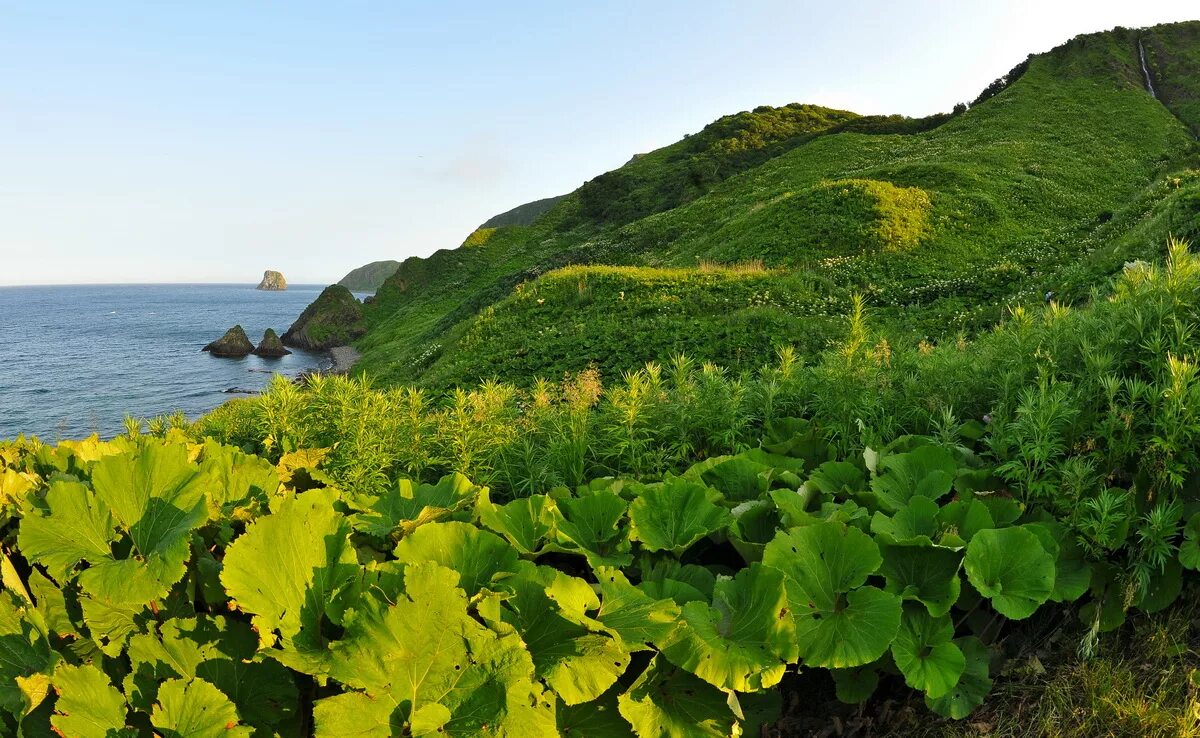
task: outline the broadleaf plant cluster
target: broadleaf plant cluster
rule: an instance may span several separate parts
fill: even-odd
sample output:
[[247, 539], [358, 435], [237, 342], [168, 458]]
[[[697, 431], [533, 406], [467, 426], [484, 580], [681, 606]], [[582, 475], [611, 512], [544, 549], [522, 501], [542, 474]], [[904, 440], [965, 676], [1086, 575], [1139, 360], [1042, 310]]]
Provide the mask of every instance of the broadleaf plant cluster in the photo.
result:
[[[977, 424], [962, 427], [953, 440], [908, 436], [854, 458], [838, 458], [807, 420], [781, 419], [769, 428], [761, 446], [734, 456], [716, 456], [651, 484], [616, 477], [504, 501], [457, 473], [430, 484], [401, 480], [381, 495], [340, 491], [322, 471], [323, 452], [289, 454], [277, 464], [211, 441], [197, 444], [178, 434], [3, 447], [4, 588], [0, 595], [0, 719], [6, 732], [75, 736], [170, 735], [755, 736], [780, 715], [780, 682], [797, 671], [829, 670], [839, 700], [864, 702], [884, 679], [916, 689], [934, 713], [962, 719], [981, 703], [991, 688], [997, 623], [1028, 618], [1047, 604], [1089, 598], [1083, 610], [1110, 623], [1126, 606], [1108, 597], [1112, 575], [1088, 560], [1076, 537], [1044, 510], [1018, 500], [977, 454]], [[1184, 530], [1181, 550], [1134, 605], [1160, 609], [1178, 593], [1179, 564], [1195, 566], [1196, 518]]]

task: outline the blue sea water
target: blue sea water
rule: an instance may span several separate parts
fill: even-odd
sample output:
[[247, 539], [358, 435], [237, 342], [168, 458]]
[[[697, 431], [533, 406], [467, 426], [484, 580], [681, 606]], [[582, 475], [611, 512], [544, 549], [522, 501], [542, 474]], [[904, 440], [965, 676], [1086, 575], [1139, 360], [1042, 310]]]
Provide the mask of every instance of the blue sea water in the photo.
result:
[[261, 390], [276, 372], [292, 377], [306, 370], [329, 366], [325, 355], [298, 351], [279, 359], [221, 359], [200, 351], [204, 345], [218, 338], [234, 324], [241, 324], [256, 344], [267, 327], [282, 334], [321, 290], [320, 286], [291, 285], [283, 292], [258, 291], [251, 285], [208, 285], [137, 285], [0, 287], [0, 440], [25, 433], [49, 441], [100, 433], [104, 438], [121, 433], [124, 416], [149, 417], [181, 410], [193, 418], [240, 394], [227, 394], [226, 389]]

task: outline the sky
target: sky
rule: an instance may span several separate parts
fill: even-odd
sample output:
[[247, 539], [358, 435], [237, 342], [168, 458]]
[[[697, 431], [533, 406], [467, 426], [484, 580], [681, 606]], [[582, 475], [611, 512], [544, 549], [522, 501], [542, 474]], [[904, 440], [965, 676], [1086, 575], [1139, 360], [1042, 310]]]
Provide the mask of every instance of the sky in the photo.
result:
[[264, 269], [279, 269], [294, 283], [329, 283], [368, 261], [421, 256], [456, 246], [486, 218], [525, 202], [566, 192], [643, 152], [671, 143], [718, 117], [766, 104], [813, 103], [865, 113], [931, 114], [968, 100], [1030, 53], [1045, 51], [1080, 33], [1200, 18], [1196, 0], [873, 1], [673, 0], [506, 2], [255, 2], [212, 0], [185, 2], [0, 2], [0, 285], [159, 282], [256, 282]]

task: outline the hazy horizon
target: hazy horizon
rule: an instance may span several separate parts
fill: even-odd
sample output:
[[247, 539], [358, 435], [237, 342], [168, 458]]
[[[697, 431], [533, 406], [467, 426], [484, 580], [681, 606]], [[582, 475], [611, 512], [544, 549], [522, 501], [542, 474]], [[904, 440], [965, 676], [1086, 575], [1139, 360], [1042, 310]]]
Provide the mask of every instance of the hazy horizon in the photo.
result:
[[742, 6], [713, 2], [566, 6], [545, 2], [501, 6], [449, 3], [433, 8], [302, 3], [271, 7], [222, 2], [193, 6], [62, 3], [0, 3], [0, 42], [14, 62], [1, 71], [0, 123], [6, 175], [0, 231], [0, 285], [63, 286], [78, 284], [255, 284], [265, 269], [277, 269], [295, 284], [328, 284], [367, 262], [424, 255], [458, 245], [472, 229], [491, 216], [532, 200], [564, 193], [643, 152], [672, 143], [720, 116], [766, 104], [814, 103], [866, 113], [931, 114], [969, 100], [1028, 54], [1042, 52], [1081, 33], [1200, 17], [1192, 2], [1092, 3], [1082, 14], [1069, 2], [966, 4], [935, 2], [919, 8], [865, 1], [821, 5], [772, 1]]

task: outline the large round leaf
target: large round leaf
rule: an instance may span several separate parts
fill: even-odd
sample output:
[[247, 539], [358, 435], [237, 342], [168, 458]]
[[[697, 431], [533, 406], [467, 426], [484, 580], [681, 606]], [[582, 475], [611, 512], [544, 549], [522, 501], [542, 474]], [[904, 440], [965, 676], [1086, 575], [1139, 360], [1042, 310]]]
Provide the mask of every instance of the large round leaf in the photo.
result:
[[843, 668], [863, 665], [873, 662], [886, 652], [898, 629], [901, 616], [901, 599], [895, 595], [871, 586], [864, 586], [846, 593], [839, 593], [831, 610], [810, 609], [797, 611], [795, 615], [797, 644], [804, 664], [829, 668]]
[[916, 600], [925, 605], [931, 615], [937, 616], [947, 613], [958, 598], [961, 590], [961, 584], [958, 574], [963, 556], [961, 551], [930, 544], [920, 545], [898, 545], [883, 543], [880, 547], [883, 559], [880, 571], [885, 577], [885, 589], [907, 600]]
[[240, 725], [237, 710], [228, 697], [211, 684], [201, 679], [172, 679], [163, 683], [158, 690], [158, 702], [151, 715], [151, 721], [164, 737], [213, 738], [248, 738], [252, 732], [250, 728]]
[[906, 453], [892, 454], [885, 457], [878, 464], [879, 474], [871, 481], [871, 488], [884, 509], [894, 511], [906, 506], [913, 497], [922, 496], [935, 501], [951, 490], [957, 471], [957, 463], [952, 452], [942, 446], [926, 445]]
[[792, 620], [786, 616], [788, 604], [781, 572], [755, 563], [731, 579], [722, 578], [716, 582], [711, 606], [702, 602], [689, 602], [683, 606], [680, 626], [658, 645], [666, 659], [719, 688], [741, 691], [754, 691], [771, 687], [781, 679], [787, 664], [796, 661], [796, 638]]
[[481, 525], [501, 535], [523, 555], [535, 555], [541, 552], [546, 540], [553, 532], [552, 500], [544, 494], [518, 498], [503, 505], [497, 505], [489, 500], [485, 487], [480, 493], [476, 508]]
[[935, 698], [944, 696], [957, 684], [965, 669], [966, 660], [960, 648], [953, 642], [954, 626], [949, 616], [931, 617], [925, 609], [919, 606], [910, 606], [905, 609], [900, 629], [891, 646], [894, 661], [905, 677], [906, 683], [911, 687], [925, 692], [927, 696]]
[[[524, 642], [532, 657], [537, 676], [553, 689], [566, 704], [574, 705], [594, 700], [612, 686], [629, 664], [629, 653], [619, 638], [605, 633], [592, 632], [560, 611], [556, 601], [549, 596], [544, 582], [571, 578], [549, 568], [541, 568], [540, 573], [527, 563], [522, 574], [505, 580], [502, 585], [511, 595], [504, 603], [502, 619], [511, 626]], [[562, 597], [569, 606], [579, 603], [578, 597]]]
[[871, 521], [871, 532], [878, 536], [886, 537], [889, 542], [918, 544], [923, 543], [932, 543], [939, 530], [938, 514], [940, 509], [936, 502], [926, 497], [918, 496], [912, 498], [906, 505], [898, 510], [893, 516], [889, 517], [877, 511]]
[[675, 668], [656, 656], [627, 692], [618, 697], [619, 712], [633, 727], [638, 736], [661, 738], [726, 738], [734, 734], [738, 722], [729, 708], [726, 694], [684, 670]]
[[470, 596], [478, 593], [480, 589], [488, 585], [497, 572], [510, 572], [514, 570], [518, 557], [517, 551], [499, 536], [462, 522], [453, 521], [423, 525], [401, 540], [395, 548], [396, 559], [404, 563], [433, 562], [458, 572], [461, 578], [460, 584]]
[[1082, 549], [1074, 538], [1061, 523], [1051, 520], [1022, 526], [1037, 535], [1044, 548], [1055, 558], [1055, 573], [1054, 588], [1049, 599], [1055, 602], [1071, 602], [1076, 600], [1088, 590], [1091, 580], [1091, 568]]
[[882, 560], [876, 543], [861, 530], [838, 523], [823, 522], [781, 533], [766, 547], [763, 563], [784, 572], [789, 602], [796, 625], [796, 636], [801, 656], [808, 665], [835, 668], [859, 666], [875, 660], [886, 651], [899, 626], [902, 602], [898, 596], [864, 584], [868, 576], [877, 570]]
[[[537, 736], [536, 727], [552, 720], [553, 697], [546, 698], [534, 679], [534, 663], [517, 634], [501, 635], [479, 623], [472, 614], [456, 573], [434, 562], [411, 563], [405, 570], [405, 593], [392, 605], [366, 596], [346, 619], [344, 638], [332, 643], [329, 675], [349, 688], [363, 690], [380, 703], [401, 707], [401, 717], [412, 723], [427, 722], [441, 714], [445, 736], [503, 735], [521, 725]], [[332, 704], [327, 714], [331, 724], [341, 711], [338, 704]], [[396, 721], [394, 714], [374, 716], [376, 724]], [[430, 705], [439, 704], [447, 713]]]
[[943, 716], [958, 719], [964, 718], [983, 702], [992, 685], [992, 681], [989, 675], [989, 664], [990, 656], [987, 648], [978, 638], [972, 636], [957, 639], [954, 641], [964, 656], [966, 662], [962, 675], [955, 686], [943, 696], [936, 698], [926, 696], [926, 704], [932, 710]]
[[565, 498], [557, 501], [555, 521], [559, 540], [564, 544], [563, 550], [584, 555], [593, 568], [608, 566], [623, 567], [632, 563], [631, 549], [628, 526], [623, 524], [628, 504], [617, 493], [607, 490], [599, 490], [574, 498]]
[[53, 677], [54, 689], [58, 695], [51, 723], [58, 734], [78, 738], [132, 738], [137, 732], [126, 726], [128, 708], [122, 694], [111, 685], [108, 676], [96, 666], [85, 664], [78, 666], [63, 664], [57, 668]]
[[632, 526], [632, 538], [641, 542], [644, 549], [651, 551], [666, 551], [678, 555], [705, 536], [725, 528], [734, 520], [729, 511], [714, 503], [721, 498], [714, 490], [679, 477], [675, 477], [659, 484], [646, 487], [630, 506], [629, 513]]
[[1054, 589], [1055, 571], [1055, 559], [1043, 546], [1037, 536], [1026, 528], [983, 529], [973, 536], [968, 546], [964, 564], [970, 583], [983, 595], [989, 598], [997, 612], [1012, 619], [1022, 619], [1030, 616], [1037, 608], [1048, 600]]
[[320, 633], [322, 620], [329, 614], [338, 595], [358, 581], [362, 570], [349, 543], [350, 524], [333, 506], [338, 494], [332, 490], [315, 489], [283, 500], [276, 512], [258, 519], [227, 549], [220, 580], [237, 608], [253, 615], [253, 623], [264, 646], [275, 646], [276, 634], [280, 636], [288, 666], [303, 670], [317, 670], [319, 666], [310, 656], [320, 661], [325, 654]]

